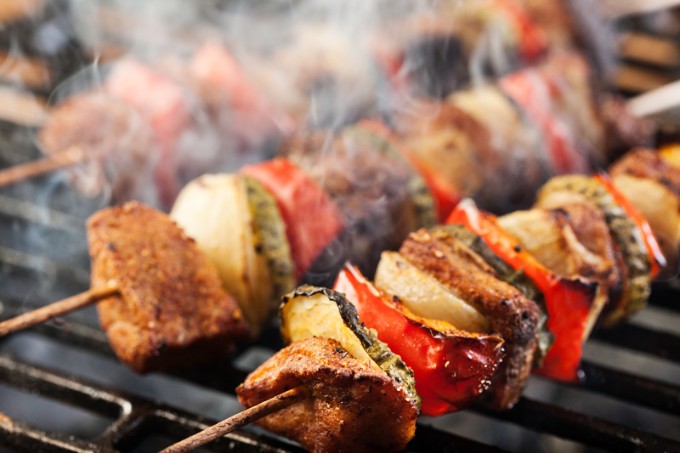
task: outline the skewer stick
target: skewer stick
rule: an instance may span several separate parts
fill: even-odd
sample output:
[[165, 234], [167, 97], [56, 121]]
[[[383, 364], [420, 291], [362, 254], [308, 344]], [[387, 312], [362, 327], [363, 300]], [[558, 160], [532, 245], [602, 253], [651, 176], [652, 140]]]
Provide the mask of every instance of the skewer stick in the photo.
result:
[[203, 445], [268, 415], [291, 405], [308, 397], [305, 387], [301, 386], [282, 393], [222, 421], [196, 434], [170, 446], [160, 452], [163, 453], [181, 453], [191, 451]]
[[110, 285], [106, 287], [92, 289], [76, 295], [31, 311], [2, 322], [0, 322], [0, 337], [44, 322], [95, 303], [105, 298], [116, 294], [119, 290], [116, 285]]
[[48, 173], [58, 169], [71, 166], [83, 160], [85, 153], [81, 147], [75, 146], [62, 151], [31, 162], [14, 166], [0, 171], [0, 187], [22, 181], [26, 179]]

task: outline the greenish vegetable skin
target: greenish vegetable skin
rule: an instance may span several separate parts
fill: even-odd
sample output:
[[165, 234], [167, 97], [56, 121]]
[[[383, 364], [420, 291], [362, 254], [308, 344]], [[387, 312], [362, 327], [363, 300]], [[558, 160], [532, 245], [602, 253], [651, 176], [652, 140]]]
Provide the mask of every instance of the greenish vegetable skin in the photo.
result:
[[265, 256], [269, 270], [272, 286], [272, 311], [276, 308], [281, 296], [295, 288], [295, 268], [286, 234], [286, 227], [277, 205], [276, 201], [273, 197], [258, 181], [251, 177], [244, 176], [249, 206], [254, 224], [254, 228], [257, 242], [261, 251]]
[[[400, 357], [392, 352], [387, 345], [379, 340], [374, 330], [366, 328], [359, 318], [355, 307], [345, 297], [342, 293], [330, 289], [304, 285], [283, 297], [283, 301], [280, 308], [281, 316], [281, 331], [285, 342], [291, 343], [315, 336], [329, 337], [336, 340], [359, 361], [367, 357], [393, 380], [402, 386], [408, 395], [408, 400], [419, 408], [421, 400], [415, 389], [415, 381], [413, 372]], [[311, 310], [302, 305], [310, 302], [312, 297], [326, 306], [326, 310]], [[302, 319], [303, 329], [294, 323], [303, 317], [308, 315], [308, 319]], [[355, 350], [358, 342], [363, 352]], [[338, 310], [327, 310], [332, 304]]]
[[554, 340], [554, 336], [547, 326], [548, 315], [543, 293], [524, 272], [515, 270], [506, 263], [488, 247], [482, 238], [461, 225], [445, 225], [434, 227], [432, 231], [443, 230], [460, 241], [481, 257], [494, 269], [500, 279], [510, 284], [518, 289], [528, 298], [532, 300], [538, 305], [540, 312], [538, 327], [538, 350], [534, 357], [534, 367], [540, 367], [546, 354]]

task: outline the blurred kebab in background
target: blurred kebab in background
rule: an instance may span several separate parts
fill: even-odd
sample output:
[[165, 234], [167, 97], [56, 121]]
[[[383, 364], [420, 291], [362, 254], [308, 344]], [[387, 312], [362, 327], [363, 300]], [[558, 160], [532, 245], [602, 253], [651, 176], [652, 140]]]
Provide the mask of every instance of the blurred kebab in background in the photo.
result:
[[[463, 5], [407, 6], [373, 24], [369, 18], [345, 31], [341, 6], [337, 18], [321, 16], [313, 1], [291, 20], [292, 30], [280, 23], [280, 41], [253, 55], [240, 48], [241, 65], [226, 47], [214, 42], [201, 45], [189, 58], [166, 56], [154, 59], [154, 67], [129, 57], [113, 63], [100, 89], [68, 98], [54, 109], [38, 140], [50, 157], [69, 152], [87, 163], [75, 171], [77, 185], [91, 195], [107, 187], [114, 201], [137, 199], [159, 206], [169, 207], [183, 184], [204, 172], [230, 170], [273, 154], [281, 140], [295, 136], [280, 148], [288, 155], [291, 148], [304, 149], [304, 154], [342, 160], [332, 138], [338, 129], [364, 116], [383, 117], [396, 131], [411, 161], [434, 192], [441, 221], [459, 198], [471, 196], [494, 212], [528, 204], [532, 192], [552, 174], [590, 171], [611, 161], [619, 150], [648, 142], [650, 126], [627, 115], [621, 101], [600, 92], [593, 67], [583, 56], [559, 50], [575, 46], [575, 18], [560, 20], [559, 32], [542, 30], [554, 27], [542, 6], [507, 0], [495, 0]], [[473, 87], [456, 91], [440, 90], [437, 97], [449, 96], [443, 101], [421, 97], [429, 91], [417, 88], [420, 77], [401, 77], [404, 68], [427, 77], [430, 71], [460, 79], [458, 72], [474, 73], [480, 65], [474, 58], [494, 56], [493, 48], [484, 48], [485, 40], [498, 40], [517, 64], [505, 65], [501, 70], [483, 71]], [[520, 70], [495, 82], [477, 83], [514, 67], [543, 60], [537, 67]], [[462, 41], [468, 50], [452, 59], [439, 59], [439, 50], [455, 48]], [[430, 44], [437, 49], [434, 60], [413, 64], [412, 60], [428, 55]], [[402, 27], [410, 32], [395, 40], [389, 30]], [[383, 81], [400, 77], [403, 89]], [[96, 117], [100, 128], [81, 128]], [[405, 26], [402, 21], [418, 23], [424, 26]], [[374, 43], [395, 47], [387, 51]], [[383, 11], [378, 5], [366, 13]], [[482, 24], [468, 30], [469, 23]], [[318, 139], [325, 132], [329, 140]]]

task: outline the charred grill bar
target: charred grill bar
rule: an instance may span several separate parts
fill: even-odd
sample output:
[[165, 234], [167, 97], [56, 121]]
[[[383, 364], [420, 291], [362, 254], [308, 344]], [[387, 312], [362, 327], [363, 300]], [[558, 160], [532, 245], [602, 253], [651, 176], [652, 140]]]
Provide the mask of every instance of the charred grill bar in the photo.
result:
[[[629, 322], [612, 330], [595, 332], [591, 342], [660, 361], [672, 369], [670, 380], [648, 373], [621, 371], [607, 364], [602, 351], [595, 350], [583, 364], [584, 380], [572, 385], [546, 383], [575, 399], [605, 398], [632, 407], [631, 412], [659, 414], [670, 421], [666, 430], [613, 421], [599, 413], [575, 408], [559, 395], [546, 397], [524, 396], [514, 409], [500, 414], [475, 408], [441, 420], [427, 419], [420, 422], [416, 436], [409, 446], [409, 451], [504, 451], [495, 446], [505, 444], [492, 436], [491, 429], [482, 428], [489, 436], [488, 442], [452, 432], [444, 426], [450, 421], [471, 418], [501, 426], [518, 426], [525, 446], [538, 447], [544, 434], [566, 439], [588, 450], [597, 448], [615, 451], [680, 451], [680, 386], [677, 378], [680, 365], [680, 333], [652, 325]], [[39, 429], [30, 421], [16, 420], [0, 412], [0, 451], [149, 451], [185, 437], [215, 422], [193, 411], [182, 410], [174, 401], [139, 396], [124, 387], [93, 382], [78, 371], [82, 363], [70, 362], [68, 373], [34, 361], [30, 352], [18, 354], [14, 338], [2, 338], [0, 342], [0, 402], [5, 388], [35, 395], [42, 400], [51, 400], [86, 411], [89, 415], [106, 419], [105, 428], [93, 436], [81, 436]], [[5, 189], [0, 194], [0, 319], [9, 318], [30, 308], [85, 289], [88, 285], [87, 257], [82, 245], [84, 219], [98, 201], [79, 199], [83, 207], [75, 206], [74, 199], [58, 176], [48, 176]], [[24, 336], [49, 343], [57, 350], [70, 348], [111, 361], [115, 359], [105, 337], [89, 312], [60, 322], [52, 322], [15, 337], [20, 345]], [[192, 370], [173, 376], [191, 387], [231, 394], [254, 366], [251, 361], [241, 366], [241, 358], [253, 353], [251, 348], [243, 350], [231, 363], [226, 362], [207, 370]], [[0, 168], [39, 157], [31, 139], [34, 130], [3, 121], [0, 125]], [[211, 451], [299, 451], [298, 447], [257, 430], [248, 429], [231, 434], [207, 447]], [[654, 311], [677, 322], [680, 318], [680, 291], [668, 283], [654, 288], [650, 305]], [[256, 346], [270, 352], [280, 347], [277, 333], [272, 328]], [[40, 49], [23, 49], [48, 65], [75, 53], [66, 45], [55, 60], [40, 55]], [[27, 24], [19, 24], [19, 32], [29, 34], [33, 32]], [[50, 91], [36, 87], [32, 92], [41, 97]], [[51, 187], [48, 201], [41, 195], [46, 185]], [[678, 69], [664, 68], [665, 73], [678, 74]], [[52, 84], [63, 76], [52, 72]], [[33, 204], [40, 198], [49, 208]], [[0, 48], [10, 48], [9, 43], [0, 40]], [[531, 378], [533, 383], [546, 384], [539, 378]], [[523, 450], [522, 446], [513, 445], [508, 450]], [[37, 246], [31, 239], [39, 239]]]

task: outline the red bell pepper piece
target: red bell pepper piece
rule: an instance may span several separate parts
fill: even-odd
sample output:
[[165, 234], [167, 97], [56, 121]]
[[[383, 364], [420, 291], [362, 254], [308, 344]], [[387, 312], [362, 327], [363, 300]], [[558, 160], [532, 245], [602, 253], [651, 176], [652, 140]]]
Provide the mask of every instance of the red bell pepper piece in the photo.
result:
[[447, 220], [447, 224], [462, 224], [483, 239], [488, 246], [502, 259], [515, 270], [520, 270], [533, 280], [543, 293], [549, 317], [547, 324], [555, 339], [544, 360], [541, 368], [536, 372], [549, 377], [564, 381], [572, 381], [577, 379], [582, 355], [582, 345], [587, 324], [589, 312], [595, 296], [595, 287], [580, 280], [571, 280], [559, 277], [546, 268], [528, 252], [523, 249], [515, 239], [498, 225], [495, 216], [479, 211], [473, 202], [462, 201]]
[[512, 0], [500, 0], [495, 3], [501, 10], [506, 12], [516, 25], [519, 33], [519, 47], [518, 52], [524, 63], [530, 63], [534, 62], [548, 50], [547, 38], [539, 25], [537, 25], [522, 7], [521, 5]]
[[440, 173], [426, 164], [421, 160], [388, 129], [382, 122], [375, 120], [365, 120], [360, 123], [361, 126], [375, 134], [383, 140], [399, 154], [405, 158], [414, 169], [418, 172], [425, 182], [434, 200], [437, 211], [437, 222], [444, 222], [448, 215], [455, 207], [462, 198], [460, 191], [446, 178]]
[[650, 273], [652, 278], [655, 278], [666, 264], [666, 260], [662, 252], [659, 244], [649, 224], [642, 214], [635, 208], [628, 198], [615, 187], [608, 175], [601, 173], [596, 175], [596, 179], [614, 199], [617, 204], [625, 211], [627, 215], [636, 225], [641, 234], [641, 238], [645, 245], [650, 263]]
[[365, 325], [377, 331], [379, 339], [387, 344], [393, 352], [399, 355], [414, 372], [417, 393], [422, 397], [422, 414], [430, 416], [435, 416], [457, 411], [469, 405], [487, 388], [503, 356], [503, 340], [495, 335], [479, 334], [462, 331], [445, 322], [418, 317], [398, 302], [375, 288], [354, 266], [347, 265], [337, 278], [334, 289], [345, 294], [356, 307], [360, 318]]
[[305, 274], [314, 260], [341, 232], [344, 225], [343, 214], [322, 188], [301, 169], [285, 158], [278, 158], [272, 160], [244, 167], [241, 172], [258, 180], [275, 198], [286, 226], [286, 231], [296, 269], [296, 276], [298, 280]]
[[546, 138], [553, 170], [558, 174], [575, 173], [586, 173], [589, 169], [589, 163], [576, 147], [572, 135], [573, 133], [565, 122], [555, 114], [554, 102], [551, 98], [552, 84], [541, 72], [533, 68], [528, 68], [503, 77], [499, 82], [502, 89], [509, 96], [520, 106], [540, 129]]

